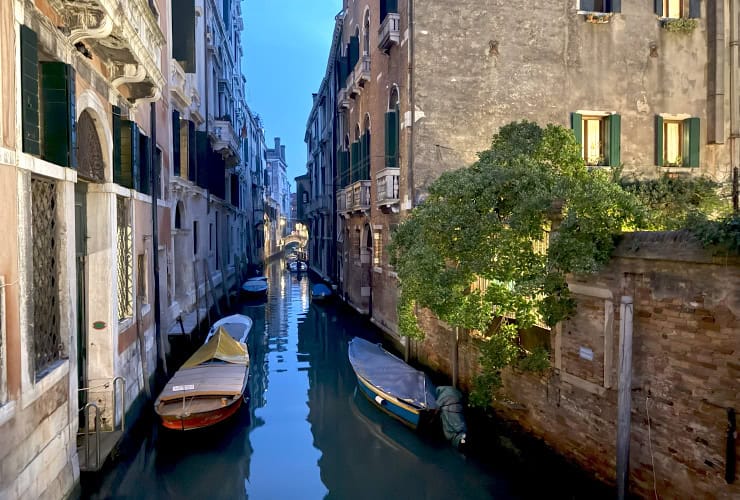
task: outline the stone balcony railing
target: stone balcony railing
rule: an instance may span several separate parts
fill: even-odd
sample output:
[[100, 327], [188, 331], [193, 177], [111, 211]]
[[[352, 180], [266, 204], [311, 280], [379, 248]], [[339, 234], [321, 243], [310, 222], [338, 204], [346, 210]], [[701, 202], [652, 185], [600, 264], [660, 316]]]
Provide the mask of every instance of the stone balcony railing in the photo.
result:
[[355, 70], [348, 75], [346, 82], [346, 90], [347, 94], [350, 98], [354, 98], [360, 95], [361, 88], [355, 82]]
[[341, 214], [345, 214], [348, 210], [346, 191], [346, 187], [341, 189], [337, 190], [336, 194], [337, 204], [337, 212]]
[[400, 40], [400, 15], [397, 13], [387, 13], [378, 31], [378, 41], [379, 39], [378, 48], [384, 51], [388, 51], [394, 44], [398, 44]]
[[350, 108], [350, 99], [346, 89], [342, 88], [343, 89], [339, 89], [337, 96], [337, 107], [339, 111], [341, 111]]
[[52, 7], [63, 21], [63, 25], [69, 30], [68, 40], [71, 46], [84, 41], [110, 70], [111, 86], [120, 91], [124, 85], [126, 90], [122, 92], [133, 103], [141, 99], [153, 100], [159, 98], [165, 83], [165, 78], [160, 69], [162, 64], [161, 55], [165, 40], [156, 15], [152, 10], [148, 0], [91, 0], [81, 1], [59, 0], [48, 0]]
[[347, 194], [347, 205], [352, 212], [369, 211], [371, 202], [371, 180], [361, 180], [352, 184], [346, 188]]
[[188, 90], [189, 82], [186, 74], [179, 62], [174, 59], [170, 59], [170, 69], [169, 86], [171, 95], [173, 99], [183, 110], [189, 108], [192, 102], [192, 92]]
[[371, 75], [371, 60], [369, 55], [364, 55], [360, 57], [360, 58], [354, 70], [354, 82], [356, 86], [360, 87], [364, 87], [366, 82], [370, 81]]
[[235, 165], [239, 163], [239, 141], [235, 130], [230, 119], [223, 118], [219, 119], [214, 119], [210, 128], [211, 142], [214, 151], [219, 152], [226, 162], [227, 167]]
[[400, 169], [396, 168], [386, 168], [377, 173], [376, 178], [376, 194], [377, 202], [379, 207], [397, 207], [399, 200], [399, 191]]

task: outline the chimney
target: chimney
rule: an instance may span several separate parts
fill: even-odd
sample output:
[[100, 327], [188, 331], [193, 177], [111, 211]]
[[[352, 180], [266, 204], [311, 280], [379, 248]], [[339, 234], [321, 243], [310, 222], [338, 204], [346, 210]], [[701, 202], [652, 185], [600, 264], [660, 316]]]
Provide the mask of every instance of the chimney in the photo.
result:
[[318, 95], [317, 93], [312, 93], [313, 103], [315, 103]]
[[286, 157], [285, 152], [285, 145], [281, 145], [283, 146], [280, 146], [280, 152], [281, 158], [284, 162]]
[[280, 145], [281, 141], [280, 137], [275, 137], [274, 140], [275, 149], [276, 151], [280, 150]]

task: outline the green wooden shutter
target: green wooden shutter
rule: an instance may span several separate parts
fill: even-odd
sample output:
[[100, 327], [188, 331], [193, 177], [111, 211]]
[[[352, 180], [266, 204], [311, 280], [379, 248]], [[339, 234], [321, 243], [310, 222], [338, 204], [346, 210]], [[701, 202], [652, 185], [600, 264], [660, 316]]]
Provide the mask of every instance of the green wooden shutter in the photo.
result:
[[394, 111], [385, 112], [385, 166], [389, 168], [397, 168], [398, 138], [398, 126], [397, 113]]
[[621, 130], [621, 117], [617, 113], [609, 116], [609, 160], [608, 164], [611, 166], [619, 166], [621, 162], [621, 146], [620, 142]]
[[691, 18], [699, 18], [700, 16], [700, 0], [690, 0], [689, 5], [689, 13], [688, 17]]
[[39, 79], [38, 62], [38, 41], [36, 33], [25, 25], [20, 25], [21, 58], [21, 87], [22, 109], [22, 130], [23, 134], [22, 147], [24, 152], [35, 155], [40, 155]]
[[121, 164], [119, 185], [132, 189], [139, 190], [139, 165], [140, 161], [139, 154], [139, 132], [137, 124], [134, 121], [122, 120], [120, 137], [121, 147]]
[[138, 191], [144, 194], [151, 194], [152, 190], [150, 174], [151, 170], [151, 160], [149, 152], [151, 139], [147, 136], [140, 133], [139, 136], [139, 147], [138, 151], [139, 161], [139, 187]]
[[173, 167], [173, 174], [179, 177], [181, 173], [181, 167], [180, 163], [181, 159], [180, 130], [180, 113], [175, 109], [172, 113], [172, 145]]
[[122, 127], [121, 112], [120, 108], [116, 106], [112, 106], [112, 128], [113, 150], [113, 179], [114, 183], [121, 184], [122, 167], [121, 158], [121, 131]]
[[664, 141], [663, 118], [659, 115], [655, 115], [655, 162], [657, 166], [663, 166], [664, 162], [663, 154], [664, 146]]
[[582, 116], [580, 113], [572, 112], [571, 115], [571, 129], [573, 130], [577, 143], [583, 147], [583, 125]]
[[[198, 162], [197, 151], [196, 130], [194, 122], [189, 120], [188, 123], [188, 180], [195, 182], [197, 179], [197, 168]], [[259, 165], [259, 157], [258, 159], [258, 167]]]
[[662, 17], [663, 15], [663, 0], [654, 0], [654, 11], [657, 16]]
[[74, 70], [66, 64], [61, 62], [40, 62], [42, 98], [43, 120], [43, 157], [46, 161], [65, 167], [76, 167], [76, 141], [75, 118], [74, 81]]
[[611, 0], [609, 8], [609, 12], [612, 12], [617, 13], [621, 12], [621, 0]]
[[700, 119], [696, 117], [692, 117], [683, 121], [683, 165], [689, 167], [699, 167], [700, 159]]
[[365, 135], [365, 142], [364, 146], [365, 148], [364, 157], [365, 161], [364, 165], [363, 178], [365, 180], [370, 180], [371, 164], [371, 132], [372, 131], [368, 130]]
[[358, 174], [357, 169], [359, 164], [360, 148], [360, 144], [357, 140], [351, 144], [350, 163], [351, 163], [349, 184], [350, 183], [356, 182]]
[[349, 71], [353, 71], [359, 59], [359, 37], [357, 36], [350, 37], [349, 50]]

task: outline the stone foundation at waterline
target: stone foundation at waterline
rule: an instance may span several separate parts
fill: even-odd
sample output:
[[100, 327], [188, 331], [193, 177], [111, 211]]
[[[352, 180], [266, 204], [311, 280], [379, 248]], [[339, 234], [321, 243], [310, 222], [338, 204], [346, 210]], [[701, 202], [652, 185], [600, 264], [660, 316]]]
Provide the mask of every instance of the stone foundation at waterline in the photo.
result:
[[[662, 498], [740, 498], [740, 467], [735, 463], [734, 484], [725, 482], [727, 408], [740, 409], [740, 258], [711, 255], [684, 233], [634, 233], [624, 237], [608, 266], [596, 275], [569, 279], [570, 287], [579, 306], [574, 316], [556, 327], [550, 335], [553, 368], [541, 376], [508, 369], [504, 375], [504, 388], [494, 407], [498, 415], [517, 424], [607, 483], [615, 483], [618, 374], [621, 296], [633, 297], [633, 350], [630, 461], [630, 491], [643, 497], [654, 496], [653, 487]], [[412, 350], [421, 362], [441, 372], [450, 373], [454, 333], [437, 323], [430, 314], [421, 319], [428, 336]], [[458, 349], [460, 384], [468, 390], [478, 369], [476, 341], [463, 334]], [[740, 440], [735, 440], [736, 455], [740, 455]]]

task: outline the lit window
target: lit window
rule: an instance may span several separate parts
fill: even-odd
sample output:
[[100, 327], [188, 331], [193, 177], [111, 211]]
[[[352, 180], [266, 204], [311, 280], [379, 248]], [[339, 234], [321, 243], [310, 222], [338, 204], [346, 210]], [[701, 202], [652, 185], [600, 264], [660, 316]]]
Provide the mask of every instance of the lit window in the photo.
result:
[[695, 117], [685, 118], [673, 115], [656, 115], [655, 131], [656, 137], [655, 144], [656, 166], [699, 167], [700, 155], [700, 119]]
[[663, 17], [670, 18], [679, 18], [683, 17], [682, 8], [683, 0], [663, 0]]
[[587, 165], [605, 165], [605, 149], [604, 145], [605, 135], [605, 121], [603, 117], [583, 117], [583, 156]]
[[578, 113], [571, 113], [571, 124], [575, 137], [582, 149], [582, 156], [587, 166], [620, 166], [620, 153], [621, 117], [617, 114], [607, 114], [599, 115], [592, 111], [593, 114], [585, 115]]
[[381, 266], [382, 258], [382, 235], [380, 231], [374, 232], [373, 253], [373, 265], [377, 267]]
[[666, 165], [682, 165], [682, 123], [678, 121], [670, 121], [666, 120], [664, 123], [664, 142], [663, 147], [664, 161]]

